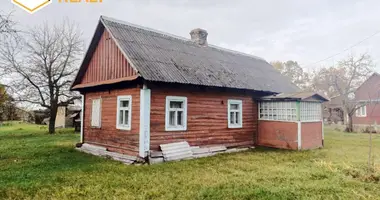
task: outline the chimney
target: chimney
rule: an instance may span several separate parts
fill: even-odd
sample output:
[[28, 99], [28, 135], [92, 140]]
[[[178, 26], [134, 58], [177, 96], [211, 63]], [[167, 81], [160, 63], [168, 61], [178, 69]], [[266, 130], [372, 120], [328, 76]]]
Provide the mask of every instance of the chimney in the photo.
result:
[[196, 29], [195, 29], [190, 32], [191, 38], [192, 41], [197, 44], [203, 46], [207, 46], [208, 42], [207, 44], [207, 38], [208, 34], [206, 30], [198, 28]]

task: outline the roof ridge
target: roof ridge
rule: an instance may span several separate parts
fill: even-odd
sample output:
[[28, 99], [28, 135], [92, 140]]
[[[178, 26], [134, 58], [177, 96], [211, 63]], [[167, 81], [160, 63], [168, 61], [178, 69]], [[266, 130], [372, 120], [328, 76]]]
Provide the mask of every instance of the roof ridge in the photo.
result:
[[[102, 15], [101, 16], [100, 18], [103, 19], [117, 23], [133, 27], [140, 29], [158, 34], [169, 37], [186, 42], [191, 42], [191, 39], [176, 35], [166, 32], [158, 30], [143, 26], [132, 23], [125, 21], [106, 16]], [[263, 58], [250, 54], [238, 51], [225, 48], [215, 45], [209, 44], [208, 47], [216, 49], [216, 50], [228, 52], [245, 56], [250, 57], [256, 59], [262, 60], [266, 62], [267, 61]]]

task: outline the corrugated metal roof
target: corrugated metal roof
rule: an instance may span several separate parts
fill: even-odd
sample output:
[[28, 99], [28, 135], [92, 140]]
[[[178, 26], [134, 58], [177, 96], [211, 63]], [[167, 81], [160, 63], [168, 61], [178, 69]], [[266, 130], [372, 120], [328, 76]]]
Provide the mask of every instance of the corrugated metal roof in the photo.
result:
[[173, 83], [190, 84], [208, 86], [223, 87], [273, 92], [294, 92], [300, 90], [289, 80], [283, 76], [267, 62], [261, 58], [246, 54], [210, 45], [208, 46], [200, 46], [188, 39], [183, 38], [118, 20], [102, 16], [100, 21], [110, 33], [131, 64], [145, 80]]

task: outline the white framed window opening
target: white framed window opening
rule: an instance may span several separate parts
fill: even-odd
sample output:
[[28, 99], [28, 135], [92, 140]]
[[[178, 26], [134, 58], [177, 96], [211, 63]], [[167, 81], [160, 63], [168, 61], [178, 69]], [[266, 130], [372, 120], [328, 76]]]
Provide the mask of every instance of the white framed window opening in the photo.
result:
[[366, 109], [366, 105], [364, 105], [362, 106], [356, 110], [356, 116], [359, 117], [366, 117], [367, 115]]
[[118, 96], [117, 99], [117, 129], [127, 130], [131, 130], [132, 102], [132, 97], [129, 95], [125, 96]]
[[242, 101], [240, 100], [228, 100], [228, 128], [242, 128]]
[[259, 119], [264, 120], [285, 121], [297, 121], [297, 107], [296, 102], [261, 102], [259, 106]]
[[171, 96], [167, 96], [166, 98], [165, 129], [167, 131], [182, 131], [187, 130], [187, 98], [185, 97]]
[[321, 103], [317, 102], [301, 102], [300, 105], [300, 117], [301, 121], [321, 121], [322, 119], [322, 108]]
[[101, 126], [101, 99], [99, 98], [95, 99], [93, 99], [92, 102], [91, 119], [91, 127], [98, 128], [102, 127]]

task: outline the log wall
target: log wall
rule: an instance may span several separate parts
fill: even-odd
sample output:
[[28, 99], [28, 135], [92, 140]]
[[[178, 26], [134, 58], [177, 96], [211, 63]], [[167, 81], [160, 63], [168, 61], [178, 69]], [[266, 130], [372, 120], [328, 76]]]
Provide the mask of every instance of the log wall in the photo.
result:
[[[96, 145], [106, 147], [111, 151], [137, 156], [139, 148], [140, 102], [140, 88], [132, 88], [128, 89], [116, 89], [108, 91], [103, 91], [87, 93], [85, 95], [85, 99], [84, 142], [87, 143]], [[132, 95], [132, 109], [131, 130], [120, 130], [116, 128], [117, 108], [117, 97], [122, 95]], [[101, 98], [101, 128], [95, 128], [91, 127], [92, 100], [96, 98]]]
[[[249, 146], [253, 145], [257, 130], [257, 103], [253, 100], [251, 95], [225, 92], [185, 91], [178, 89], [173, 89], [153, 88], [151, 99], [151, 142], [150, 146], [152, 150], [158, 150], [160, 144], [164, 144], [174, 142], [185, 141], [189, 142], [191, 146], [220, 145], [224, 145], [228, 147], [243, 146]], [[165, 114], [166, 96], [178, 96], [187, 97], [187, 131], [165, 131]], [[228, 99], [243, 100], [243, 128], [228, 128], [227, 114], [228, 112]]]

